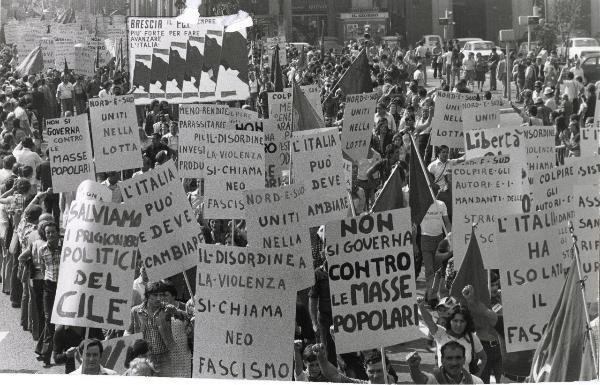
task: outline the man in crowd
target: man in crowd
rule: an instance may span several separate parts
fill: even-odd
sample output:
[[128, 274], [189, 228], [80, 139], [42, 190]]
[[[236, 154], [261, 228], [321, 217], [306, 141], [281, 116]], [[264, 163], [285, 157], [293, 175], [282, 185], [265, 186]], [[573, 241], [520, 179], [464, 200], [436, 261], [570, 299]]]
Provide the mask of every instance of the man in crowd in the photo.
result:
[[94, 339], [90, 340], [86, 340], [82, 341], [78, 348], [78, 352], [82, 358], [82, 362], [81, 366], [69, 374], [82, 375], [117, 375], [118, 373], [110, 369], [104, 368], [100, 363], [103, 351], [102, 343], [99, 340]]
[[441, 357], [442, 363], [441, 367], [434, 369], [433, 373], [422, 372], [420, 368], [421, 358], [416, 351], [410, 353], [406, 358], [409, 367], [411, 378], [415, 384], [483, 384], [483, 381], [478, 377], [469, 373], [464, 367], [465, 359], [465, 348], [459, 343], [455, 341], [449, 341], [441, 347]]

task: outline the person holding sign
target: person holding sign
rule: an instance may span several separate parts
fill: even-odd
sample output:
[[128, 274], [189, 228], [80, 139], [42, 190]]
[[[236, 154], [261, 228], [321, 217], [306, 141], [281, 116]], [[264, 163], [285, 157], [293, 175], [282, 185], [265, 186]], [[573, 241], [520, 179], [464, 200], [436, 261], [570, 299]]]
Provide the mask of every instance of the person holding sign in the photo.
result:
[[420, 366], [421, 358], [416, 351], [409, 354], [406, 359], [409, 367], [412, 380], [417, 384], [483, 384], [483, 381], [478, 377], [469, 373], [464, 367], [465, 359], [465, 349], [463, 345], [455, 341], [450, 341], [441, 347], [442, 364], [440, 368], [436, 368], [433, 373], [428, 373], [420, 371]]
[[81, 342], [78, 348], [78, 353], [82, 358], [82, 362], [81, 366], [69, 374], [82, 375], [80, 374], [91, 375], [118, 375], [118, 373], [113, 370], [105, 368], [99, 364], [103, 353], [103, 347], [101, 342], [96, 339], [91, 339], [89, 340], [85, 340]]
[[486, 364], [487, 359], [486, 354], [479, 339], [475, 334], [474, 324], [470, 313], [467, 309], [459, 307], [454, 309], [450, 316], [447, 318], [445, 327], [436, 324], [429, 310], [425, 308], [425, 303], [424, 298], [418, 297], [417, 301], [422, 318], [429, 331], [433, 336], [437, 344], [437, 351], [438, 363], [443, 364], [443, 359], [441, 347], [450, 341], [454, 341], [462, 345], [465, 350], [463, 365], [464, 369], [479, 376]]

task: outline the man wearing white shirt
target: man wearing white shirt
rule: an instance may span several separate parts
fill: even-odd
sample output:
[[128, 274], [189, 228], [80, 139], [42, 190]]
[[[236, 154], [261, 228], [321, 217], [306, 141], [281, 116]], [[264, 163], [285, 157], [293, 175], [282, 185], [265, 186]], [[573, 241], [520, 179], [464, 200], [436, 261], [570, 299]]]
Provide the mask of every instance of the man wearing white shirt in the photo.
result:
[[25, 137], [22, 142], [17, 145], [13, 151], [13, 155], [18, 163], [32, 167], [33, 171], [32, 179], [35, 180], [37, 166], [43, 162], [43, 161], [39, 154], [33, 151], [35, 147], [33, 140], [29, 137]]
[[478, 377], [469, 373], [463, 366], [466, 358], [464, 346], [455, 341], [449, 341], [441, 347], [441, 367], [434, 369], [433, 373], [422, 372], [420, 368], [421, 359], [416, 351], [409, 354], [406, 358], [410, 371], [411, 378], [415, 384], [483, 384], [483, 381]]
[[73, 85], [67, 80], [67, 76], [62, 76], [62, 82], [57, 86], [57, 90], [56, 97], [60, 102], [62, 115], [65, 116], [65, 111], [71, 111], [73, 114]]
[[425, 270], [426, 290], [426, 298], [430, 298], [435, 271], [440, 268], [435, 262], [435, 255], [438, 245], [445, 237], [444, 231], [451, 232], [451, 223], [449, 219], [446, 204], [442, 201], [436, 199], [429, 208], [421, 223], [421, 239], [420, 246]]

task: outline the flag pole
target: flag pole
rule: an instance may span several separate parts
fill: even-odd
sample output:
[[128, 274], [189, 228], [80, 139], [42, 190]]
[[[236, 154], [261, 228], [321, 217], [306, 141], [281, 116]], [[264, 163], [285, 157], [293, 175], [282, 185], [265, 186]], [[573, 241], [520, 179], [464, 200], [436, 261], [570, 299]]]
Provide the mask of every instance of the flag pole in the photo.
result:
[[594, 364], [594, 377], [597, 377], [598, 371], [597, 365], [598, 361], [596, 354], [595, 347], [593, 346], [594, 342], [594, 338], [592, 332], [589, 313], [587, 308], [585, 290], [585, 280], [586, 279], [582, 278], [581, 261], [577, 244], [577, 237], [574, 232], [573, 222], [570, 219], [568, 222], [569, 230], [573, 244], [573, 253], [576, 260], [577, 270], [578, 275], [579, 279], [579, 283], [584, 306], [583, 307], [585, 315], [587, 338], [590, 345], [592, 355]]
[[[411, 145], [414, 147], [415, 151], [414, 151], [417, 156], [419, 163], [424, 175], [427, 182], [428, 189], [430, 193], [434, 203], [438, 200], [437, 199], [433, 191], [431, 184], [430, 178], [428, 177], [428, 173], [423, 161], [422, 157], [416, 146], [413, 135], [414, 134], [410, 133], [409, 134], [411, 141]], [[442, 218], [442, 226], [443, 228], [445, 233], [448, 234], [448, 232], [444, 222]], [[411, 179], [414, 176], [410, 175]]]
[[387, 385], [389, 384], [388, 377], [388, 370], [386, 360], [385, 352], [384, 347], [381, 347], [380, 349], [381, 357], [382, 367], [384, 378], [384, 383]]

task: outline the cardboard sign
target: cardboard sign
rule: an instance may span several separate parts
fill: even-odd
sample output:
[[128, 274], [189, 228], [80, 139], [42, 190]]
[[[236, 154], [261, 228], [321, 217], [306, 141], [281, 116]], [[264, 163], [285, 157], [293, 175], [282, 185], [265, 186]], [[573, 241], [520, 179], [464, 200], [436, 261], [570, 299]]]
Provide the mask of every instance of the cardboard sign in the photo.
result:
[[[590, 127], [585, 127], [581, 128], [580, 133], [580, 142], [581, 156], [583, 157], [596, 156], [600, 155], [600, 121], [595, 121], [594, 126]], [[597, 105], [596, 110], [600, 109]]]
[[296, 289], [294, 282], [299, 266], [291, 250], [269, 250], [210, 245], [203, 244], [201, 248], [198, 269], [195, 309], [196, 318], [194, 335], [193, 378], [277, 380], [291, 380], [293, 369], [293, 336], [289, 327], [294, 325]]
[[178, 173], [172, 160], [134, 178], [119, 182], [123, 196], [124, 202], [134, 207], [141, 213], [140, 244], [140, 253], [150, 281], [166, 278], [195, 266], [198, 246], [202, 239], [201, 231], [189, 202], [183, 190]]
[[54, 39], [50, 38], [41, 38], [40, 41], [40, 47], [41, 47], [45, 71], [55, 68], [55, 52]]
[[92, 134], [95, 158], [96, 172], [115, 171], [142, 167], [142, 162], [140, 138], [138, 134], [138, 126], [133, 94], [103, 98], [89, 99], [90, 113], [92, 125]]
[[206, 130], [199, 134], [207, 149], [205, 163], [205, 174], [204, 217], [222, 219], [241, 219], [245, 217], [243, 212], [245, 208], [243, 191], [248, 190], [262, 188], [265, 176], [264, 134], [260, 132]]
[[65, 325], [122, 330], [126, 328], [130, 318], [130, 305], [138, 244], [138, 228], [141, 222], [141, 213], [118, 204], [99, 202], [90, 200], [76, 201], [71, 203], [60, 260], [59, 276], [52, 315], [52, 323]]
[[374, 122], [373, 117], [375, 113], [378, 96], [374, 91], [373, 93], [350, 95], [346, 96], [346, 103], [344, 111], [344, 117], [342, 129], [342, 149], [346, 155], [350, 157], [355, 162], [367, 158], [367, 155], [374, 129]]
[[500, 123], [500, 106], [503, 104], [501, 100], [485, 100], [481, 101], [466, 101], [461, 104], [461, 110], [463, 127], [464, 131], [493, 128], [497, 128]]
[[289, 141], [292, 135], [292, 91], [290, 89], [282, 92], [276, 92], [268, 93], [269, 122], [265, 128], [265, 135], [266, 169], [267, 173], [266, 184], [267, 188], [280, 186], [282, 183], [282, 174], [284, 170], [289, 170], [290, 166], [290, 154]]
[[498, 255], [494, 234], [497, 229], [497, 221], [500, 216], [521, 213], [522, 188], [521, 177], [521, 167], [511, 162], [509, 156], [493, 156], [473, 159], [451, 167], [453, 208], [452, 238], [454, 254], [454, 267], [459, 270], [469, 245], [472, 224], [477, 223], [477, 239], [485, 268], [498, 268], [499, 264], [503, 263], [503, 255]]
[[209, 129], [218, 129], [223, 130], [231, 128], [229, 114], [229, 106], [225, 106], [208, 104], [180, 104], [179, 109], [179, 134], [178, 169], [182, 178], [200, 178], [204, 176], [204, 161], [206, 157], [206, 149], [205, 144], [201, 139], [199, 134], [202, 130]]
[[548, 170], [554, 167], [556, 163], [555, 134], [555, 128], [552, 126], [532, 126], [523, 132], [525, 140], [525, 150], [527, 169], [527, 173], [529, 180], [529, 184], [533, 184], [533, 180], [531, 177], [531, 173], [544, 170]]
[[111, 202], [112, 194], [111, 190], [106, 186], [93, 180], [85, 180], [80, 183], [77, 189], [76, 196], [76, 200], [84, 200], [88, 199], [106, 202]]
[[96, 52], [93, 48], [82, 44], [78, 44], [73, 47], [75, 54], [74, 70], [76, 74], [91, 77], [95, 76], [95, 68]]
[[290, 142], [292, 158], [292, 177], [294, 181], [303, 181], [307, 187], [306, 199], [307, 203], [308, 221], [309, 227], [318, 226], [328, 222], [346, 217], [350, 204], [346, 191], [346, 179], [344, 175], [340, 139], [337, 127], [302, 131], [294, 133]]
[[519, 214], [499, 218], [496, 237], [499, 251], [503, 262], [500, 266], [505, 339], [507, 353], [537, 348], [564, 282], [564, 271], [559, 241], [556, 236], [559, 226], [553, 210], [546, 210], [527, 214]]
[[451, 148], [455, 148], [462, 149], [464, 145], [463, 136], [463, 124], [461, 110], [462, 103], [472, 101], [476, 101], [476, 95], [449, 92], [437, 91], [435, 102], [434, 116], [432, 118], [431, 145], [436, 146], [445, 145]]
[[74, 45], [77, 43], [72, 39], [71, 35], [62, 35], [54, 37], [54, 45], [55, 51], [54, 55], [55, 59], [54, 68], [63, 70], [66, 62], [69, 68], [74, 68], [75, 62], [75, 54]]
[[318, 84], [308, 85], [300, 86], [306, 97], [309, 102], [316, 112], [319, 117], [324, 120], [323, 114], [323, 110], [321, 102], [321, 89]]
[[229, 123], [235, 130], [242, 131], [255, 131], [264, 132], [264, 124], [263, 120], [258, 117], [258, 112], [240, 108], [229, 107], [230, 120]]
[[585, 284], [586, 302], [594, 303], [598, 301], [598, 295], [600, 267], [600, 261], [598, 257], [600, 253], [600, 186], [596, 185], [574, 185], [573, 192], [575, 203], [575, 219], [573, 220], [574, 232], [577, 237], [582, 270], [582, 272], [587, 278]]
[[[301, 257], [312, 264], [312, 256], [309, 229], [307, 225], [307, 217], [305, 197], [306, 191], [304, 184], [297, 184], [276, 188], [245, 191], [245, 203], [246, 207], [244, 211], [246, 223], [248, 246], [267, 248], [285, 248], [296, 247], [302, 250]], [[305, 288], [314, 285], [314, 275], [311, 269], [305, 277]]]
[[48, 140], [48, 144], [53, 190], [56, 193], [69, 192], [76, 191], [80, 183], [87, 179], [95, 179], [95, 174], [92, 153], [90, 134], [88, 126], [88, 114], [84, 114], [73, 117], [59, 118], [46, 120], [46, 140]]
[[336, 349], [339, 353], [345, 353], [383, 347], [419, 338], [417, 296], [415, 278], [410, 216], [410, 208], [367, 214], [328, 223], [325, 228], [326, 252], [329, 265], [329, 276]]

